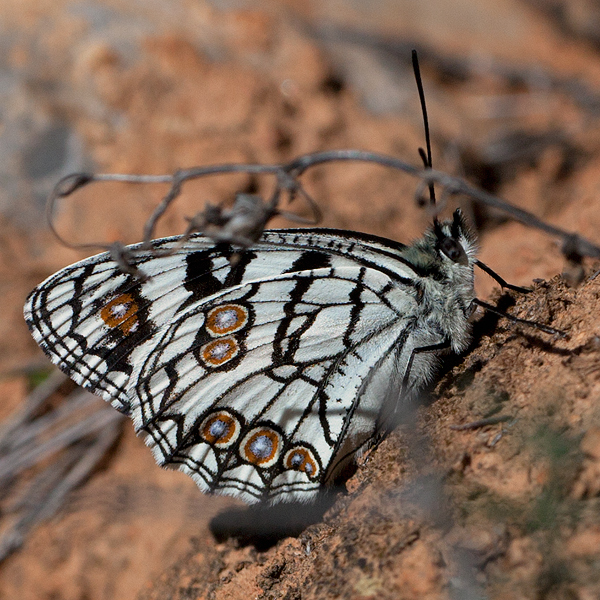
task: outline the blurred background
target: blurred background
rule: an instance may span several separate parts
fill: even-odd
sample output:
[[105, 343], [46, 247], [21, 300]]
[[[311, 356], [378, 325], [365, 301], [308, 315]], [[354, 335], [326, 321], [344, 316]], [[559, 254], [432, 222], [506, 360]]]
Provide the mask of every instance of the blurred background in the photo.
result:
[[[598, 241], [600, 234], [600, 3], [592, 0], [428, 0], [327, 0], [313, 1], [192, 0], [2, 0], [0, 10], [0, 419], [12, 414], [48, 364], [29, 335], [21, 313], [27, 293], [48, 274], [86, 255], [62, 246], [50, 234], [43, 214], [47, 195], [59, 178], [73, 171], [166, 174], [181, 168], [224, 162], [281, 162], [312, 151], [351, 148], [389, 153], [419, 166], [418, 147], [424, 145], [422, 118], [411, 65], [411, 48], [419, 51], [430, 120], [435, 168], [466, 179], [553, 223]], [[118, 447], [61, 516], [35, 530], [23, 548], [0, 567], [0, 598], [131, 598], [189, 547], [189, 537], [210, 540], [205, 523], [232, 500], [203, 497], [183, 474], [161, 471], [128, 425]], [[415, 180], [372, 165], [339, 164], [320, 167], [306, 175], [307, 187], [323, 211], [323, 226], [359, 230], [406, 242], [421, 234], [431, 218], [414, 203]], [[97, 184], [62, 202], [56, 215], [59, 231], [72, 242], [140, 241], [144, 221], [165, 191], [165, 187]], [[464, 203], [481, 236], [481, 259], [512, 283], [522, 285], [560, 273], [563, 263], [556, 240]], [[230, 174], [191, 183], [157, 228], [160, 235], [179, 233], [205, 202], [231, 201], [238, 190], [269, 194], [269, 180]], [[493, 286], [487, 278], [478, 279], [479, 297], [487, 297]]]

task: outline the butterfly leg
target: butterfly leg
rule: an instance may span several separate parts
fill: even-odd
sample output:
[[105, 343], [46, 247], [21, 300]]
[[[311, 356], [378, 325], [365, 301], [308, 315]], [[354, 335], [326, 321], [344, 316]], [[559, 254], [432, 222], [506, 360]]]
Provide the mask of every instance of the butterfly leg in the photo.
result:
[[504, 280], [501, 276], [494, 271], [484, 263], [478, 260], [475, 260], [475, 265], [477, 266], [486, 273], [498, 283], [499, 283], [501, 287], [505, 289], [509, 289], [519, 293], [529, 293], [534, 291], [530, 288], [523, 287], [510, 284]]
[[565, 332], [537, 322], [519, 318], [497, 309], [496, 307], [478, 299], [477, 297], [472, 300], [472, 305], [478, 306], [494, 314], [496, 314], [513, 322], [525, 325], [559, 337], [565, 338], [569, 335]]
[[[401, 421], [400, 416], [400, 408], [406, 408], [406, 403], [402, 401], [406, 399], [409, 392], [411, 391], [409, 387], [411, 371], [416, 357], [420, 354], [431, 352], [435, 352], [449, 349], [452, 346], [447, 338], [442, 341], [434, 344], [413, 348], [406, 366], [400, 389], [400, 394], [394, 394], [394, 398], [385, 403], [391, 410], [387, 413], [384, 408], [379, 416], [377, 424], [373, 435], [364, 441], [362, 445], [355, 448], [350, 454], [355, 454], [366, 449], [373, 450], [379, 445], [390, 431]], [[343, 462], [345, 456], [338, 462]]]
[[[406, 407], [405, 399], [410, 391], [410, 376], [416, 357], [420, 354], [445, 350], [451, 347], [450, 341], [447, 338], [442, 341], [434, 344], [413, 348], [406, 366], [400, 389], [400, 394], [394, 394], [393, 398], [384, 403], [384, 406], [393, 407], [386, 413], [385, 408], [380, 412], [377, 424], [372, 436], [364, 440], [362, 444], [353, 448], [342, 456], [338, 457], [335, 464], [329, 471], [335, 475], [326, 477], [334, 482], [338, 480], [340, 473], [339, 465], [345, 464], [349, 456], [355, 455], [367, 449], [372, 450], [376, 448], [390, 431], [400, 422], [399, 413], [401, 406]], [[401, 347], [396, 350], [397, 355], [401, 353]], [[342, 472], [342, 478], [345, 478]]]
[[378, 437], [382, 438], [400, 422], [400, 410], [407, 407], [405, 401], [408, 397], [414, 386], [410, 386], [410, 378], [415, 359], [420, 354], [445, 350], [451, 347], [450, 340], [444, 339], [443, 341], [429, 345], [413, 348], [406, 367], [400, 388], [400, 393], [394, 401], [392, 410], [387, 414], [382, 414], [380, 418], [380, 422], [378, 427], [379, 431]]
[[[407, 404], [400, 401], [406, 398], [411, 371], [416, 356], [421, 353], [433, 352], [450, 348], [450, 341], [445, 339], [441, 342], [413, 348], [405, 368], [399, 394], [393, 391], [398, 388], [390, 384], [388, 390], [380, 400], [382, 408], [378, 410], [377, 416], [373, 415], [372, 433], [357, 445], [347, 449], [341, 454], [339, 445], [332, 451], [335, 459], [328, 468], [328, 472], [324, 479], [329, 482], [336, 481], [342, 471], [342, 466], [348, 464], [350, 458], [368, 449], [372, 450], [378, 446], [385, 437], [400, 421], [398, 417], [400, 406]], [[340, 442], [346, 438], [348, 428], [356, 411], [362, 410], [359, 402], [355, 401], [348, 412], [345, 421], [345, 426], [339, 436]], [[361, 389], [357, 392], [357, 398], [361, 398], [364, 391], [373, 376], [381, 375], [377, 371], [386, 357], [382, 357], [378, 364], [369, 374], [362, 383]], [[399, 344], [392, 351], [394, 355], [391, 359], [396, 364], [400, 362], [402, 357], [403, 344]], [[345, 479], [344, 474], [341, 479]]]

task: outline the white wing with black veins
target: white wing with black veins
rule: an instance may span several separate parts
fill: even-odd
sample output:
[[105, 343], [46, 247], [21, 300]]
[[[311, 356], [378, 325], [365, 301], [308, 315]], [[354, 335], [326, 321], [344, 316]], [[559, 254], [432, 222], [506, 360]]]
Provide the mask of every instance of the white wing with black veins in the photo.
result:
[[311, 499], [357, 449], [364, 446], [376, 435], [385, 402], [399, 392], [413, 348], [437, 340], [415, 330], [421, 291], [415, 267], [402, 258], [403, 245], [349, 232], [289, 230], [266, 232], [261, 241], [231, 262], [231, 251], [196, 235], [177, 248], [177, 237], [155, 241], [156, 248], [176, 248], [170, 256], [134, 248], [135, 264], [148, 278], [144, 282], [122, 273], [108, 254], [101, 254], [61, 270], [37, 287], [28, 298], [24, 314], [34, 337], [51, 359], [79, 384], [109, 400], [118, 410], [130, 415], [161, 465], [175, 466], [191, 475], [203, 491], [229, 493], [250, 502]]

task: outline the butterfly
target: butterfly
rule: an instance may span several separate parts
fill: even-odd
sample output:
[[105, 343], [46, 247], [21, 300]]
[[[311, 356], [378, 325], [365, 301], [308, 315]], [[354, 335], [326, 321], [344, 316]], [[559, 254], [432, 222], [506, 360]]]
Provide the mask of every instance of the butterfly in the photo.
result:
[[107, 252], [64, 268], [33, 289], [23, 311], [32, 335], [51, 360], [80, 385], [106, 399], [118, 410], [130, 416], [160, 465], [178, 468], [191, 476], [203, 492], [228, 494], [249, 502], [312, 501], [326, 485], [333, 483], [352, 458], [380, 438], [393, 426], [401, 409], [433, 378], [441, 351], [464, 352], [470, 340], [470, 316], [474, 308], [474, 272], [476, 240], [459, 210], [450, 220], [438, 222], [419, 239], [409, 245], [351, 231], [316, 229], [266, 230], [257, 242], [240, 253], [199, 234], [154, 240], [151, 247], [127, 246], [137, 276], [123, 271]]

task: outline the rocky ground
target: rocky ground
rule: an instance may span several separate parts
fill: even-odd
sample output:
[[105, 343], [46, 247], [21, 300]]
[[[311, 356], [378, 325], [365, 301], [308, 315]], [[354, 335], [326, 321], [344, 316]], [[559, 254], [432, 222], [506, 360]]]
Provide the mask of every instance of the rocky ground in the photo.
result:
[[[410, 48], [419, 48], [429, 108], [435, 168], [460, 176], [561, 227], [600, 241], [600, 53], [597, 9], [585, 2], [495, 0], [451, 3], [378, 0], [364, 5], [343, 0], [309, 2], [158, 2], [5, 0], [0, 7], [0, 340], [0, 418], [5, 418], [20, 405], [46, 364], [20, 316], [25, 295], [48, 274], [86, 255], [57, 243], [42, 217], [45, 197], [58, 178], [73, 171], [169, 173], [181, 168], [220, 162], [280, 162], [317, 149], [356, 148], [388, 153], [418, 165], [423, 126], [410, 63]], [[0, 599], [224, 598], [491, 598], [591, 600], [600, 597], [600, 347], [598, 263], [583, 261], [584, 282], [572, 287], [559, 275], [566, 267], [557, 240], [461, 200], [481, 235], [481, 259], [512, 283], [526, 285], [540, 279], [531, 295], [499, 294], [486, 276], [477, 279], [477, 291], [517, 315], [570, 332], [567, 340], [485, 316], [476, 327], [473, 347], [462, 360], [448, 364], [432, 394], [374, 451], [363, 457], [345, 490], [323, 507], [249, 510], [236, 500], [202, 496], [186, 475], [160, 470], [129, 424], [99, 470], [52, 520], [35, 529], [22, 548], [0, 564]], [[407, 242], [421, 233], [431, 219], [414, 201], [416, 180], [378, 167], [344, 164], [319, 167], [305, 179], [324, 214], [323, 226], [355, 229]], [[72, 242], [139, 241], [145, 219], [166, 189], [100, 183], [63, 202], [56, 215], [60, 232]], [[158, 235], [178, 233], [206, 201], [231, 200], [237, 190], [269, 194], [269, 181], [238, 174], [191, 183], [159, 225]], [[2, 529], [10, 522], [10, 498], [2, 497]], [[280, 528], [266, 536], [263, 523]]]

